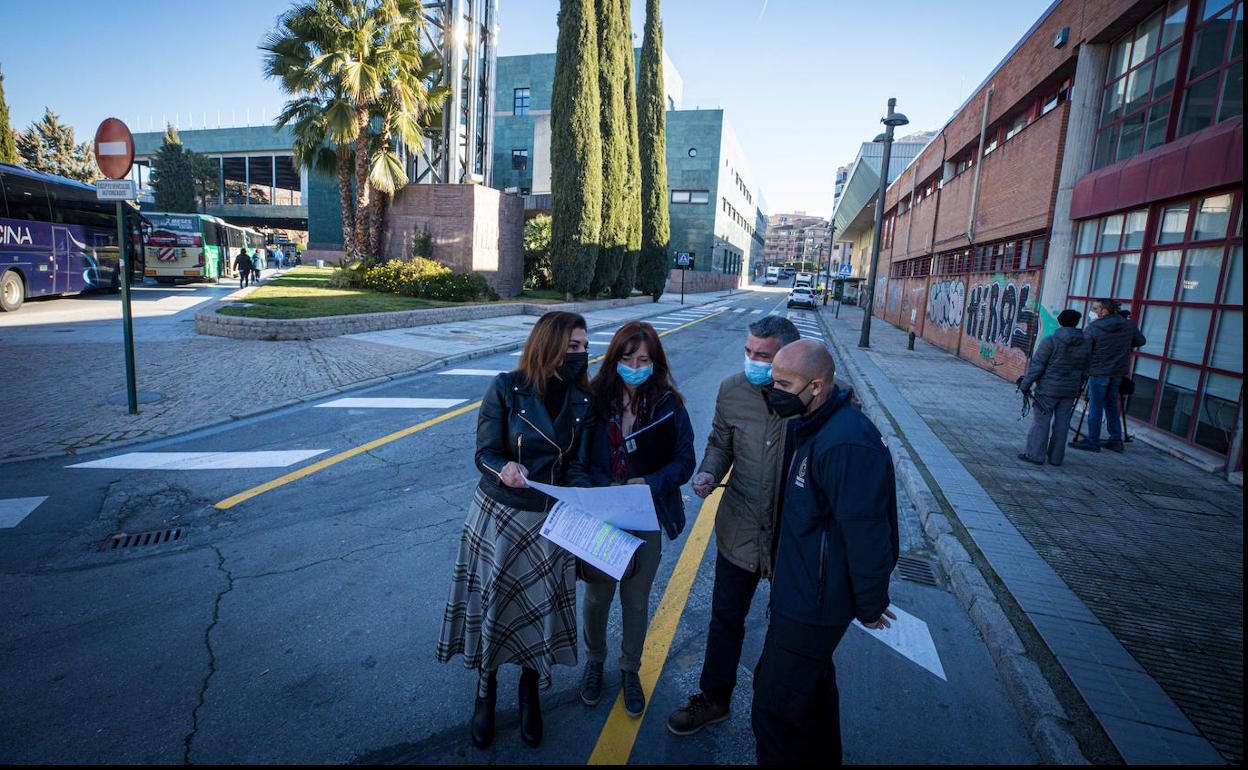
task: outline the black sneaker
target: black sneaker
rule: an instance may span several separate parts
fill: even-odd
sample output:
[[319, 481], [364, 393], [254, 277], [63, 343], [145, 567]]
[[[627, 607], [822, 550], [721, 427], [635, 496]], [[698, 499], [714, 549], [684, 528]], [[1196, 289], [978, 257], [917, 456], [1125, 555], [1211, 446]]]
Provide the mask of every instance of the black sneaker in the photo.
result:
[[1037, 465], [1044, 465], [1044, 460], [1034, 460], [1029, 457], [1026, 453], [1021, 453], [1017, 456], [1020, 460]]
[[689, 703], [672, 713], [667, 720], [667, 728], [673, 735], [684, 736], [691, 735], [697, 732], [707, 725], [722, 722], [728, 719], [730, 715], [729, 707], [716, 704], [700, 692], [689, 698]]
[[603, 678], [603, 662], [588, 661], [585, 667], [580, 693], [580, 698], [585, 705], [591, 707], [595, 706], [601, 701]]
[[1073, 441], [1068, 444], [1069, 447], [1079, 450], [1094, 452], [1099, 452], [1101, 449], [1099, 445], [1086, 440], [1079, 441]]
[[641, 716], [645, 709], [646, 703], [644, 692], [637, 672], [621, 671], [621, 680], [625, 709], [629, 716], [636, 718]]
[[1112, 442], [1104, 445], [1104, 449], [1118, 453], [1124, 453], [1124, 446], [1122, 442]]

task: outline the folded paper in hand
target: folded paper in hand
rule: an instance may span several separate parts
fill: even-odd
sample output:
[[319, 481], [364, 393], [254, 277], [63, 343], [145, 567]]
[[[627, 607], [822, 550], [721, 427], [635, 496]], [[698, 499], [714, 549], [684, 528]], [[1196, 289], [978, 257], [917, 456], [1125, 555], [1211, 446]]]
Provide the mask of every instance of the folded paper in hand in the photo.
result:
[[642, 544], [642, 540], [562, 501], [553, 507], [542, 526], [541, 535], [549, 540], [618, 580], [622, 577], [635, 550]]
[[638, 484], [607, 487], [576, 488], [555, 486], [527, 480], [529, 486], [618, 528], [635, 531], [656, 531], [660, 529], [649, 485]]

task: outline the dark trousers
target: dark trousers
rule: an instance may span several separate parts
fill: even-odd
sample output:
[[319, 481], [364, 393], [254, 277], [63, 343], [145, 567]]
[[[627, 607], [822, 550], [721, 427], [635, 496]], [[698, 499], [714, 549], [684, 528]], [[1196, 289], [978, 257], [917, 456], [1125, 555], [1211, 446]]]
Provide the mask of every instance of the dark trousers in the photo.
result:
[[759, 573], [743, 569], [733, 564], [717, 551], [712, 599], [712, 613], [700, 683], [701, 692], [709, 699], [725, 707], [729, 706], [734, 688], [745, 632], [745, 623], [760, 577]]
[[240, 287], [246, 287], [248, 284], [248, 280], [250, 275], [250, 271], [244, 270], [239, 270], [240, 283]]
[[849, 626], [814, 626], [787, 619], [772, 613], [763, 652], [755, 672], [752, 724], [756, 742], [757, 760], [760, 765], [786, 764], [839, 765], [842, 761], [842, 752], [838, 692], [832, 655]]
[[1053, 398], [1045, 396], [1035, 395], [1032, 401], [1032, 423], [1029, 429], [1026, 442], [1026, 453], [1029, 459], [1039, 462], [1047, 460], [1053, 465], [1060, 466], [1063, 462], [1070, 420], [1076, 404], [1076, 398]]
[[1108, 444], [1123, 444], [1121, 419], [1119, 414], [1118, 389], [1122, 377], [1109, 377], [1089, 376], [1087, 389], [1088, 407], [1087, 419], [1088, 423], [1087, 439], [1090, 443], [1100, 445], [1102, 415], [1106, 424], [1108, 435]]

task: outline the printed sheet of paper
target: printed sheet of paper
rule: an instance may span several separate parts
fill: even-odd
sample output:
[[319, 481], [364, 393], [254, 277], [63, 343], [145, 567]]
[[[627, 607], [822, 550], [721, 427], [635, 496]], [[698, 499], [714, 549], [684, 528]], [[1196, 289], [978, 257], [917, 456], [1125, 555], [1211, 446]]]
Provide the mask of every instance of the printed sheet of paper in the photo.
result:
[[624, 485], [608, 487], [577, 488], [554, 486], [528, 480], [529, 486], [621, 529], [636, 531], [656, 531], [660, 529], [649, 485]]
[[559, 502], [550, 511], [541, 529], [541, 535], [618, 580], [621, 578], [633, 554], [643, 541], [564, 502]]

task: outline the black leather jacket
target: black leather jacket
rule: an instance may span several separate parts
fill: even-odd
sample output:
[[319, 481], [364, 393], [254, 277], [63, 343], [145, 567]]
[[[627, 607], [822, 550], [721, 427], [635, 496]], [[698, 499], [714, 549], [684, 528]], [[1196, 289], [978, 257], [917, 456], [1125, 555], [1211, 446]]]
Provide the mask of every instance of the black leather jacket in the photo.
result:
[[475, 463], [483, 475], [478, 487], [493, 499], [505, 505], [528, 511], [547, 511], [553, 502], [549, 496], [536, 490], [512, 488], [501, 483], [499, 475], [507, 462], [513, 461], [525, 466], [531, 479], [555, 485], [587, 487], [592, 485], [588, 474], [586, 429], [593, 421], [590, 394], [575, 385], [570, 386], [557, 419], [552, 419], [535, 390], [529, 387], [517, 371], [498, 374], [483, 398], [478, 421]]

